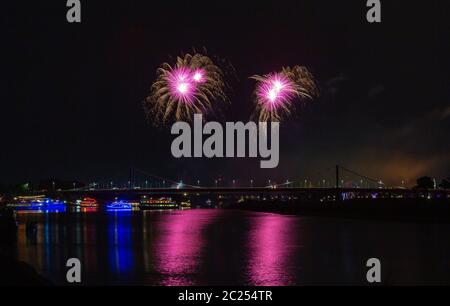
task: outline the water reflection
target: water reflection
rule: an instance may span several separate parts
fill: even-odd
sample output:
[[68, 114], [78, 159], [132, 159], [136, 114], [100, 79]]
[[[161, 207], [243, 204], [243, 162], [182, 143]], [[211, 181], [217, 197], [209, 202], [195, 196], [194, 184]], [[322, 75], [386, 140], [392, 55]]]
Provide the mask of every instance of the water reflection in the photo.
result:
[[116, 274], [125, 274], [130, 272], [133, 268], [134, 263], [133, 254], [132, 231], [132, 221], [131, 223], [132, 213], [129, 211], [111, 211], [107, 213], [108, 219], [108, 233], [108, 259], [110, 270]]
[[51, 208], [41, 208], [22, 210], [16, 210], [16, 213], [19, 215], [34, 214], [38, 214], [59, 213], [63, 213], [67, 211], [67, 207], [63, 206], [57, 206], [59, 207]]
[[59, 222], [54, 222], [55, 218], [57, 220], [62, 214], [53, 212], [51, 213], [46, 213], [43, 211], [37, 211], [33, 213], [30, 211], [22, 211], [18, 213], [18, 218], [26, 218], [26, 222], [19, 222], [18, 234], [17, 253], [19, 258], [34, 265], [38, 270], [43, 272], [46, 274], [50, 274], [54, 272], [53, 268], [62, 261], [59, 253], [60, 249], [53, 247], [56, 245], [60, 245], [63, 239], [61, 239], [61, 228]]
[[[77, 249], [78, 253], [82, 254], [80, 258], [83, 258], [83, 265], [86, 271], [93, 271], [95, 274], [97, 267], [99, 258], [99, 254], [96, 252], [99, 241], [97, 237], [98, 233], [97, 228], [98, 228], [97, 224], [90, 221], [92, 217], [91, 213], [96, 211], [98, 209], [94, 207], [87, 208], [81, 208], [81, 213], [76, 216], [82, 219], [77, 222], [80, 224], [82, 233], [81, 237], [81, 241], [82, 241]], [[100, 260], [104, 260], [101, 257]]]
[[83, 265], [82, 279], [84, 285], [121, 284], [165, 285], [269, 285], [336, 284], [366, 284], [365, 275], [366, 271], [365, 262], [370, 256], [383, 258], [385, 281], [391, 284], [450, 284], [447, 260], [450, 256], [450, 246], [447, 242], [450, 231], [450, 224], [425, 224], [361, 221], [351, 221], [342, 219], [308, 218], [216, 209], [202, 210], [193, 209], [186, 211], [121, 211], [113, 212], [19, 213], [17, 258], [31, 264], [37, 271], [57, 284], [66, 284], [66, 259], [73, 257], [79, 258]]
[[293, 275], [290, 274], [295, 271], [288, 271], [289, 259], [292, 255], [292, 249], [293, 240], [296, 234], [294, 230], [295, 226], [294, 221], [291, 217], [279, 215], [263, 214], [254, 219], [248, 236], [249, 240], [248, 261], [248, 271], [251, 285], [266, 286], [289, 285], [293, 283]]
[[88, 213], [98, 212], [100, 211], [98, 207], [77, 207], [76, 210], [77, 212]]
[[181, 285], [192, 285], [196, 283], [196, 274], [198, 274], [202, 261], [202, 253], [205, 247], [205, 237], [204, 232], [209, 224], [213, 223], [216, 215], [214, 210], [206, 211], [201, 211], [185, 211], [182, 213], [176, 213], [165, 216], [165, 220], [159, 224], [159, 235], [154, 247], [155, 252], [155, 266], [156, 272], [162, 276], [161, 285], [170, 285], [174, 286]]

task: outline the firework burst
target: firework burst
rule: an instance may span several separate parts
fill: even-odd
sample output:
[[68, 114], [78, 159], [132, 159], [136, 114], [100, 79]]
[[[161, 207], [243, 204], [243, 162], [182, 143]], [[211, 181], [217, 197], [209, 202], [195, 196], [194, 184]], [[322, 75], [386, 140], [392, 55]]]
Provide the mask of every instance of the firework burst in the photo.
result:
[[313, 97], [318, 95], [318, 91], [316, 83], [313, 77], [305, 67], [296, 66], [292, 67], [283, 67], [281, 72], [272, 73], [261, 76], [257, 75], [250, 77], [257, 81], [256, 87], [254, 93], [256, 108], [253, 117], [262, 122], [273, 121], [280, 121], [292, 113], [295, 109], [295, 102], [298, 100], [302, 101], [306, 99], [313, 99]]
[[224, 90], [225, 86], [223, 72], [209, 57], [198, 53], [192, 55], [188, 54], [181, 57], [177, 57], [175, 64], [171, 65], [167, 63], [163, 63], [157, 70], [157, 79], [152, 85], [150, 94], [144, 102], [144, 108], [149, 119], [156, 125], [163, 125], [173, 121], [192, 121], [194, 113], [200, 113], [206, 116], [213, 116], [218, 108], [215, 102], [224, 101], [228, 101]]

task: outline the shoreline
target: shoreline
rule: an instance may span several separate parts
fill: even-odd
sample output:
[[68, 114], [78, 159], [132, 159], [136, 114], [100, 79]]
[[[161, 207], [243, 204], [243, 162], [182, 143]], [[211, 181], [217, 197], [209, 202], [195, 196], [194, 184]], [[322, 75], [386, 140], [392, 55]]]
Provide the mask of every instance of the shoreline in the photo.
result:
[[0, 286], [46, 286], [51, 285], [51, 282], [38, 273], [31, 265], [23, 261], [16, 259], [14, 255], [17, 241], [17, 226], [16, 221], [11, 210], [2, 209], [0, 212]]
[[0, 251], [0, 286], [51, 286], [52, 284], [49, 280], [45, 278], [35, 270], [32, 266], [25, 262], [16, 259]]
[[437, 201], [410, 199], [382, 199], [370, 200], [364, 199], [362, 200], [348, 200], [340, 202], [298, 201], [281, 202], [277, 201], [258, 201], [250, 200], [238, 203], [227, 205], [225, 209], [233, 209], [260, 212], [275, 213], [285, 215], [293, 215], [309, 217], [330, 218], [336, 218], [360, 220], [370, 220], [408, 222], [429, 222], [450, 223], [450, 200], [441, 200]]

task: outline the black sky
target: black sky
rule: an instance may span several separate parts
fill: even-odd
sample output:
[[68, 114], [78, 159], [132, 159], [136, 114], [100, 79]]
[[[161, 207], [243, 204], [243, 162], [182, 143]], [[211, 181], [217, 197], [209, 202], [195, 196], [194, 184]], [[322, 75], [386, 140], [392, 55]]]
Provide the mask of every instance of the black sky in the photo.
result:
[[[110, 1], [82, 0], [82, 24], [66, 23], [66, 0], [21, 2], [7, 5], [2, 10], [3, 54], [0, 125], [2, 136], [0, 159], [0, 182], [29, 181], [52, 177], [89, 181], [126, 180], [129, 166], [177, 180], [211, 182], [219, 174], [227, 178], [274, 180], [332, 177], [333, 166], [337, 163], [393, 185], [403, 180], [412, 185], [417, 176], [427, 174], [440, 178], [450, 175], [450, 75], [449, 11], [442, 1], [382, 1], [382, 24], [367, 24], [365, 1], [262, 1]], [[141, 103], [148, 93], [157, 67], [171, 57], [194, 48], [207, 47], [208, 53], [227, 59], [236, 69], [238, 77], [226, 116], [227, 121], [248, 120], [252, 109], [251, 95], [253, 83], [247, 76], [279, 70], [284, 65], [305, 65], [317, 77], [321, 90], [321, 97], [303, 107], [295, 120], [281, 126], [280, 165], [274, 170], [259, 169], [259, 159], [176, 160], [170, 154], [170, 144], [173, 138], [167, 131], [157, 130], [147, 123]]]

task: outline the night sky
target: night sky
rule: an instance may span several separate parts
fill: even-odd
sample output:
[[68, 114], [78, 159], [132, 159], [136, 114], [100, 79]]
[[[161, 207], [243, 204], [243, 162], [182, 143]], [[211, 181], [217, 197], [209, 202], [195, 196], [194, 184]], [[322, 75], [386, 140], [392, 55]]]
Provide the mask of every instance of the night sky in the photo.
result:
[[[449, 10], [442, 4], [446, 1], [382, 1], [382, 24], [367, 24], [365, 1], [297, 1], [290, 3], [279, 1], [124, 1], [119, 4], [111, 1], [82, 0], [82, 24], [67, 24], [65, 0], [23, 2], [2, 5], [2, 68], [0, 126], [2, 133], [0, 157], [0, 182], [32, 181], [49, 178], [87, 181], [126, 181], [129, 166], [172, 179], [193, 183], [199, 178], [203, 185], [211, 185], [216, 176], [243, 181], [253, 178], [261, 185], [269, 178], [275, 181], [300, 178], [315, 180], [332, 178], [334, 164], [340, 164], [391, 185], [399, 185], [403, 179], [411, 186], [419, 175], [430, 175], [438, 179], [450, 176], [450, 75]], [[276, 71], [284, 65], [305, 65], [319, 82], [321, 97], [303, 105], [293, 120], [282, 123], [280, 138], [280, 163], [276, 169], [259, 169], [259, 159], [174, 159], [169, 151], [173, 136], [167, 130], [157, 130], [148, 123], [141, 104], [148, 94], [158, 66], [172, 57], [201, 47], [233, 64], [238, 80], [233, 81], [231, 104], [225, 111], [227, 121], [248, 121], [253, 107], [251, 98], [254, 82], [248, 76]]]

